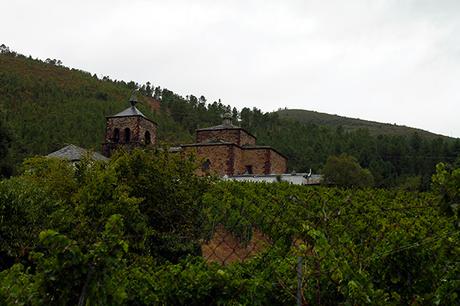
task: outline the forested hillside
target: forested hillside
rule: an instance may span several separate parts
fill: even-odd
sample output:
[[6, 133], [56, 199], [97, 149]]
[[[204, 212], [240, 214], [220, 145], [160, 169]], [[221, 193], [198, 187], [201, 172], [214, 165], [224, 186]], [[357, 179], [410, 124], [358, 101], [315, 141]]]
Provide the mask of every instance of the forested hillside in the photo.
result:
[[443, 137], [448, 138], [448, 137], [436, 134], [420, 129], [397, 125], [395, 124], [384, 123], [352, 118], [318, 112], [299, 109], [283, 109], [276, 112], [281, 116], [281, 118], [291, 119], [303, 123], [310, 124], [323, 125], [338, 128], [336, 127], [341, 127], [346, 131], [355, 131], [359, 129], [365, 129], [369, 130], [370, 134], [375, 136], [382, 135], [394, 135], [399, 136], [410, 135], [416, 133], [423, 137], [429, 138], [434, 139], [432, 138]]
[[3, 157], [0, 165], [7, 164], [10, 170], [3, 168], [2, 173], [8, 175], [27, 156], [48, 153], [70, 143], [100, 151], [105, 125], [105, 116], [113, 114], [125, 108], [129, 97], [134, 90], [138, 91], [141, 111], [159, 124], [159, 141], [175, 144], [193, 141], [195, 128], [219, 124], [223, 113], [231, 112], [235, 122], [256, 135], [260, 144], [271, 145], [285, 154], [289, 159], [289, 171], [303, 172], [310, 169], [319, 174], [329, 156], [345, 153], [354, 156], [362, 167], [370, 169], [377, 187], [406, 186], [417, 189], [427, 189], [435, 164], [441, 161], [457, 163], [460, 150], [460, 141], [408, 128], [400, 128], [397, 133], [388, 133], [377, 135], [374, 124], [368, 126], [354, 125], [346, 121], [317, 120], [312, 123], [286, 117], [284, 112], [264, 113], [256, 108], [238, 110], [218, 101], [208, 101], [204, 96], [196, 95], [180, 96], [169, 90], [150, 84], [112, 80], [108, 77], [99, 78], [91, 73], [66, 67], [58, 60], [52, 59], [40, 60], [18, 54], [3, 45], [0, 49], [0, 117], [2, 121], [1, 129], [5, 130], [11, 140], [8, 157]]

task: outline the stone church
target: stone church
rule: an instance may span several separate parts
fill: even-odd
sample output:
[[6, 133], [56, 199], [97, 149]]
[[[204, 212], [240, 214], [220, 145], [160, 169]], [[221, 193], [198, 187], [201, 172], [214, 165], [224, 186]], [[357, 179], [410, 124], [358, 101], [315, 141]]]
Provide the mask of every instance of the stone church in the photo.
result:
[[[231, 176], [247, 174], [256, 175], [282, 174], [287, 171], [287, 159], [283, 154], [271, 147], [256, 145], [256, 137], [244, 129], [232, 124], [231, 116], [227, 114], [223, 119], [223, 123], [220, 125], [196, 130], [196, 143], [180, 145], [175, 151], [184, 156], [193, 153], [202, 164], [198, 171], [198, 175], [215, 174], [221, 176]], [[105, 141], [103, 145], [103, 154], [109, 158], [118, 147], [132, 148], [137, 147], [155, 146], [157, 138], [157, 124], [149, 119], [136, 108], [137, 99], [133, 96], [130, 100], [131, 106], [116, 115], [106, 117], [106, 126]]]
[[190, 144], [182, 144], [181, 147], [182, 154], [194, 154], [203, 161], [199, 174], [203, 175], [209, 173], [216, 174], [222, 176], [226, 175], [231, 176], [246, 174], [260, 175], [277, 174], [281, 174], [287, 172], [287, 159], [283, 154], [271, 147], [256, 145], [256, 137], [244, 129], [232, 124], [230, 114], [226, 114], [223, 119], [223, 123], [220, 125], [196, 130], [196, 143]]

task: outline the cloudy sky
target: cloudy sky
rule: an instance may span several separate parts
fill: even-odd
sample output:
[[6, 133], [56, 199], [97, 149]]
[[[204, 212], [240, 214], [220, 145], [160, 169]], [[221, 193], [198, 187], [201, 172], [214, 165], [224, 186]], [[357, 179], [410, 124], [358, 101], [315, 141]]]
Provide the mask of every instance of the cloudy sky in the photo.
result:
[[35, 57], [61, 59], [65, 65], [122, 80], [148, 81], [181, 94], [205, 95], [211, 101], [221, 98], [223, 103], [238, 107], [258, 107], [267, 112], [285, 107], [312, 110], [351, 117], [417, 127], [460, 138], [460, 0], [455, 0], [245, 0], [224, 1], [214, 0], [142, 0], [14, 1], [0, 0], [1, 10], [0, 42], [21, 53]]

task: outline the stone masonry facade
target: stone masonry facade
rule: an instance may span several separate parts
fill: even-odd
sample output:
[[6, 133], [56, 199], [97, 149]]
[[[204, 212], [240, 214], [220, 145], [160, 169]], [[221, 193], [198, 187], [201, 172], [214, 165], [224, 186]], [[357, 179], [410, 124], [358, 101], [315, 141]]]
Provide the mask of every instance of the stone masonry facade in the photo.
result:
[[214, 127], [196, 130], [196, 143], [181, 145], [182, 154], [186, 155], [193, 154], [202, 163], [202, 167], [197, 171], [199, 175], [213, 174], [221, 176], [225, 175], [230, 176], [246, 174], [252, 174], [256, 175], [267, 174], [282, 174], [287, 172], [287, 158], [275, 149], [268, 146], [260, 146], [256, 145], [256, 137], [252, 135], [242, 128], [235, 126], [228, 122], [224, 122], [224, 124]]
[[140, 115], [135, 114], [131, 115], [119, 115], [111, 116], [106, 118], [106, 127], [105, 140], [103, 144], [103, 154], [108, 157], [112, 155], [113, 151], [121, 147], [129, 150], [135, 147], [139, 147], [154, 146], [157, 141], [157, 124], [145, 117], [139, 112]]

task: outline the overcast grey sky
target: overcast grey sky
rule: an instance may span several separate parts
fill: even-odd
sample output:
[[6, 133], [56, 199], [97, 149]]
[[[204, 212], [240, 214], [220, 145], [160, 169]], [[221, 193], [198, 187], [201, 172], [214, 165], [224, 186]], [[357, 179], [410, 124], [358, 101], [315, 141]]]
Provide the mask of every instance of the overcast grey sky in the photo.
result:
[[288, 0], [284, 1], [258, 0], [225, 1], [211, 0], [176, 0], [168, 1], [144, 0], [12, 1], [0, 0], [1, 8], [0, 42], [21, 53], [35, 57], [61, 59], [65, 65], [117, 79], [132, 80], [143, 83], [149, 81], [183, 95], [192, 94], [205, 96], [211, 101], [221, 98], [223, 103], [238, 107], [258, 107], [267, 112], [285, 107], [312, 110], [351, 117], [412, 126], [460, 138], [460, 0]]

